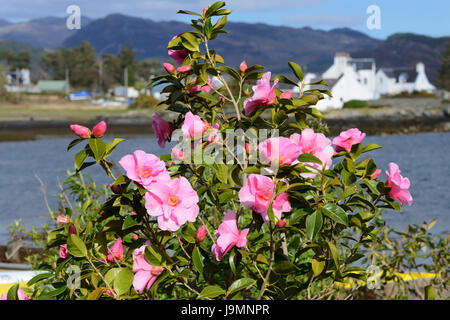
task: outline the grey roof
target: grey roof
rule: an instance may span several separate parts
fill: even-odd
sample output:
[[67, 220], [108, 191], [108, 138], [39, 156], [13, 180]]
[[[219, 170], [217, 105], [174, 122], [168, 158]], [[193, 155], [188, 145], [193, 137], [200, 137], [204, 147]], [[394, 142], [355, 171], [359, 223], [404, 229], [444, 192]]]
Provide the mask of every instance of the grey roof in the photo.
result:
[[355, 67], [356, 71], [363, 70], [371, 70], [372, 68], [375, 64], [375, 60], [372, 58], [361, 58], [359, 59], [352, 59], [350, 60], [350, 64], [351, 64]]
[[[328, 85], [328, 89], [330, 89], [331, 90], [338, 81], [343, 75], [341, 74], [342, 75], [337, 78], [330, 78], [326, 79], [318, 77], [311, 80], [311, 83], [317, 82], [321, 80], [322, 80], [326, 81]], [[311, 88], [314, 89], [319, 88], [321, 89], [326, 86], [320, 85], [312, 85]]]
[[397, 82], [398, 81], [400, 76], [402, 75], [406, 76], [406, 82], [415, 82], [415, 81], [417, 77], [417, 72], [415, 68], [412, 68], [404, 67], [402, 68], [383, 68], [379, 69], [381, 70], [385, 73], [387, 77], [391, 78], [395, 78]]

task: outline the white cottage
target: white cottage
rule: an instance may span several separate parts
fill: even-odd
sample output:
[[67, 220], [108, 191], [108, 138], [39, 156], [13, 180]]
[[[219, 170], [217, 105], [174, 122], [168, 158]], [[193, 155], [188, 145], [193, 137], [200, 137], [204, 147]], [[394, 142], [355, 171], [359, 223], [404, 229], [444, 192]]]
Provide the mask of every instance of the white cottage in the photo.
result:
[[[351, 58], [348, 53], [337, 52], [334, 58], [334, 63], [322, 74], [307, 73], [304, 78], [304, 83], [311, 83], [321, 79], [325, 80], [328, 84], [328, 89], [332, 92], [332, 97], [325, 96], [325, 99], [319, 101], [316, 107], [320, 110], [331, 109], [338, 109], [342, 108], [344, 103], [351, 100], [369, 100], [378, 99], [380, 95], [389, 94], [396, 94], [405, 91], [411, 92], [424, 90], [427, 91], [434, 91], [435, 87], [429, 82], [425, 72], [425, 67], [423, 63], [418, 63], [415, 70], [410, 68], [380, 69], [377, 72], [375, 60], [371, 58]], [[309, 89], [315, 86], [309, 86], [305, 89]], [[294, 92], [299, 90], [294, 88]]]

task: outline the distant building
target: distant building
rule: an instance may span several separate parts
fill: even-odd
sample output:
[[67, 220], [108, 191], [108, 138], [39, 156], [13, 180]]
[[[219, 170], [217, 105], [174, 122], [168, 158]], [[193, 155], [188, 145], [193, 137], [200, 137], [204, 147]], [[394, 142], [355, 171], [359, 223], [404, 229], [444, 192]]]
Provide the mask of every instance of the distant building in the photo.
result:
[[69, 91], [69, 87], [67, 81], [63, 80], [39, 80], [37, 84], [37, 86], [41, 92], [47, 92], [64, 93]]
[[418, 63], [416, 68], [396, 68], [388, 69], [384, 68], [377, 70], [375, 60], [371, 58], [351, 58], [348, 53], [337, 52], [334, 58], [334, 63], [322, 74], [307, 73], [304, 78], [304, 83], [312, 83], [322, 79], [326, 81], [329, 89], [333, 96], [331, 97], [325, 96], [325, 99], [321, 100], [317, 103], [318, 110], [331, 109], [338, 109], [342, 108], [344, 103], [351, 100], [367, 100], [378, 99], [380, 95], [395, 94], [406, 91], [410, 93], [414, 91], [427, 91], [432, 92], [436, 88], [429, 82], [425, 72], [425, 67], [423, 63]]
[[130, 87], [118, 86], [114, 88], [113, 93], [115, 97], [138, 98], [137, 97], [139, 96], [139, 92], [134, 87]]
[[20, 86], [18, 85], [25, 86], [29, 85], [31, 84], [30, 75], [30, 70], [28, 69], [19, 69], [13, 71], [7, 72], [5, 73], [5, 77], [9, 85]]

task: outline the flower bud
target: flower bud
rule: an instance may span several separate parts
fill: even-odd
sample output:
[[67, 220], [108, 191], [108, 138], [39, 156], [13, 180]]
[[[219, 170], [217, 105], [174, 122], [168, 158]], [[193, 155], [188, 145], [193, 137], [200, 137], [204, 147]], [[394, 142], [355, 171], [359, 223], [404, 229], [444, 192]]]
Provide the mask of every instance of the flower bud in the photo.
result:
[[195, 237], [198, 242], [202, 242], [206, 237], [206, 226], [204, 225], [202, 225], [198, 230], [195, 236]]
[[376, 179], [382, 171], [381, 169], [376, 169], [374, 173], [371, 175], [371, 179]]
[[113, 245], [108, 251], [107, 260], [109, 262], [114, 262], [115, 260], [120, 261], [123, 257], [123, 251], [122, 239], [120, 238], [118, 238]]
[[68, 216], [62, 215], [58, 215], [57, 220], [58, 223], [65, 224], [70, 223], [70, 218]]
[[133, 233], [132, 236], [133, 240], [136, 241], [140, 238], [139, 237], [137, 234]]
[[239, 68], [241, 72], [241, 73], [245, 73], [245, 72], [247, 69], [247, 65], [245, 61], [241, 61], [243, 62], [241, 63]]
[[292, 96], [293, 92], [290, 90], [287, 91], [282, 93], [280, 96], [281, 99], [290, 99]]
[[209, 8], [209, 6], [206, 6], [203, 10], [203, 16], [205, 16], [207, 11]]
[[103, 137], [106, 131], [107, 127], [107, 125], [105, 121], [102, 121], [99, 123], [93, 128], [92, 133], [95, 138], [99, 138]]
[[122, 192], [122, 188], [118, 185], [109, 184], [109, 186], [111, 190], [114, 194], [121, 194]]
[[86, 139], [90, 137], [90, 130], [86, 127], [80, 125], [74, 124], [72, 125], [70, 125], [71, 130], [78, 136], [82, 138]]
[[68, 230], [69, 234], [73, 234], [77, 235], [77, 231], [74, 225], [72, 224], [70, 224], [68, 228]]
[[170, 74], [176, 73], [175, 72], [175, 68], [172, 64], [168, 63], [163, 63], [163, 65], [166, 71]]
[[178, 72], [183, 73], [184, 73], [190, 70], [191, 68], [191, 66], [189, 65], [184, 65], [177, 68], [177, 70]]
[[286, 220], [279, 220], [276, 225], [278, 228], [282, 228], [286, 226]]
[[65, 244], [60, 246], [60, 258], [65, 259], [67, 258], [68, 252], [67, 248], [67, 244]]
[[248, 154], [252, 153], [251, 152], [251, 147], [249, 143], [245, 143], [245, 149]]

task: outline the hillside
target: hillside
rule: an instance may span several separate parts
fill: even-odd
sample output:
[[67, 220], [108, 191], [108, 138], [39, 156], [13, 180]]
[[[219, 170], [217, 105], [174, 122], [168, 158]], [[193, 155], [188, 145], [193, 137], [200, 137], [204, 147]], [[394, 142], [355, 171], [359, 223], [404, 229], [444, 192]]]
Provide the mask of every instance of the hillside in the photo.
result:
[[[219, 37], [212, 43], [212, 47], [220, 51], [229, 65], [238, 66], [243, 58], [250, 64], [262, 64], [274, 72], [279, 73], [289, 72], [286, 61], [295, 61], [302, 65], [306, 71], [317, 72], [324, 71], [332, 62], [335, 52], [340, 51], [348, 52], [354, 57], [375, 57], [378, 67], [403, 67], [414, 66], [419, 61], [424, 62], [431, 82], [435, 82], [441, 62], [440, 58], [446, 41], [449, 41], [450, 37], [435, 38], [421, 35], [409, 34], [394, 34], [384, 41], [372, 38], [363, 33], [347, 28], [340, 28], [327, 31], [319, 30], [308, 27], [296, 28], [269, 25], [260, 23], [256, 24], [230, 22], [227, 28], [230, 33]], [[32, 20], [26, 23], [11, 23], [5, 20], [0, 20], [0, 39], [26, 43], [38, 48], [54, 49], [60, 46], [71, 47], [79, 45], [86, 39], [94, 46], [97, 54], [108, 53], [117, 54], [125, 43], [129, 43], [137, 53], [138, 59], [155, 57], [163, 61], [168, 59], [166, 45], [173, 35], [191, 29], [187, 24], [174, 21], [164, 21], [156, 22], [152, 20], [118, 14], [113, 14], [99, 19], [93, 20], [83, 17], [81, 30], [67, 30], [64, 18], [51, 17]]]
[[[375, 48], [380, 41], [369, 37], [365, 34], [348, 29], [337, 29], [329, 31], [316, 30], [308, 27], [304, 28], [294, 28], [261, 24], [238, 23], [230, 22], [227, 28], [229, 34], [223, 35], [212, 43], [213, 47], [223, 53], [226, 62], [231, 65], [237, 65], [245, 58], [249, 64], [260, 63], [266, 65], [275, 72], [282, 72], [289, 71], [286, 62], [291, 60], [297, 61], [303, 65], [312, 64], [323, 61], [325, 59], [331, 60], [336, 51], [348, 50], [348, 48], [369, 49]], [[156, 57], [162, 60], [167, 60], [167, 42], [174, 35], [190, 28], [187, 24], [173, 21], [167, 22], [155, 22], [151, 20], [115, 14], [94, 21], [78, 32], [64, 41], [63, 45], [67, 47], [77, 46], [84, 40], [91, 42], [98, 53], [118, 53], [121, 47], [128, 42], [137, 53], [139, 58]], [[278, 50], [281, 46], [282, 51]]]
[[[0, 39], [5, 40], [11, 40], [30, 44], [35, 47], [53, 49], [59, 47], [65, 39], [77, 32], [77, 30], [68, 30], [66, 26], [66, 18], [54, 17], [47, 17], [45, 18], [35, 19], [27, 22], [15, 23], [11, 23], [5, 20], [0, 20]], [[81, 22], [81, 26], [84, 27], [92, 20], [82, 15]]]

